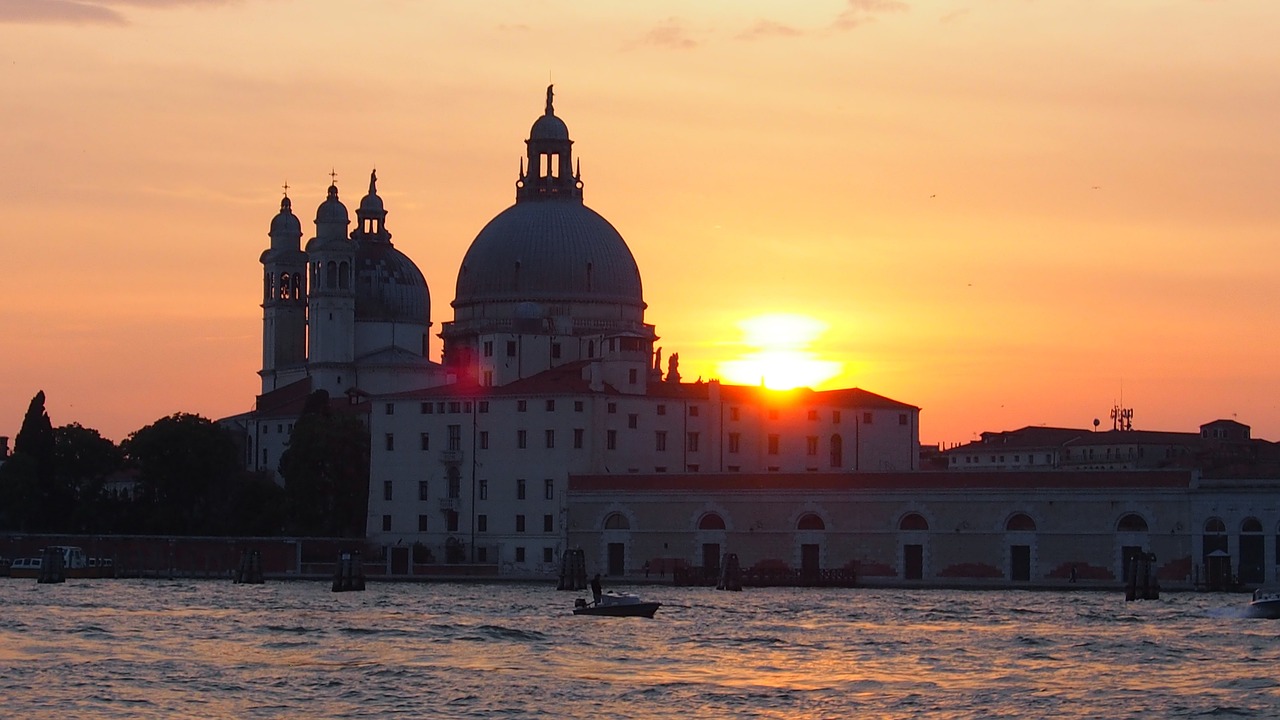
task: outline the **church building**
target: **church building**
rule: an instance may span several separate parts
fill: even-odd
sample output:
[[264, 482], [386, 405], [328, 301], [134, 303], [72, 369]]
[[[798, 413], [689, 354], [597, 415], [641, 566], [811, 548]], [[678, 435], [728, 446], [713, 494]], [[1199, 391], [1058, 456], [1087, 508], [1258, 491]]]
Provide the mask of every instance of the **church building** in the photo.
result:
[[367, 421], [372, 445], [368, 529], [369, 542], [391, 549], [389, 563], [460, 562], [497, 566], [500, 573], [554, 574], [566, 540], [570, 475], [697, 474], [898, 472], [918, 470], [919, 408], [859, 389], [771, 391], [760, 387], [682, 380], [676, 352], [663, 363], [654, 325], [646, 322], [641, 273], [629, 247], [615, 226], [584, 203], [584, 184], [567, 125], [556, 113], [550, 87], [544, 111], [531, 126], [515, 188], [515, 202], [483, 226], [459, 264], [451, 319], [440, 324], [441, 360], [430, 361], [430, 294], [420, 269], [393, 245], [374, 174], [356, 212], [355, 229], [334, 183], [315, 213], [315, 235], [303, 245], [301, 225], [286, 196], [270, 227], [270, 246], [263, 254], [263, 337], [262, 394], [245, 422], [250, 467], [274, 472], [306, 395], [320, 389]]

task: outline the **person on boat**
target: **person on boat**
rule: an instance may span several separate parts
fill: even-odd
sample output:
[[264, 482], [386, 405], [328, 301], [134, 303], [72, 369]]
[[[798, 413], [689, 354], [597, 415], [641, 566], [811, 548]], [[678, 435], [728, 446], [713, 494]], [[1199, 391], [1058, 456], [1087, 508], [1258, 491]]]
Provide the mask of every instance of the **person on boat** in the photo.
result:
[[591, 588], [593, 595], [595, 605], [599, 605], [602, 597], [602, 589], [600, 579], [600, 575], [597, 573], [591, 582]]

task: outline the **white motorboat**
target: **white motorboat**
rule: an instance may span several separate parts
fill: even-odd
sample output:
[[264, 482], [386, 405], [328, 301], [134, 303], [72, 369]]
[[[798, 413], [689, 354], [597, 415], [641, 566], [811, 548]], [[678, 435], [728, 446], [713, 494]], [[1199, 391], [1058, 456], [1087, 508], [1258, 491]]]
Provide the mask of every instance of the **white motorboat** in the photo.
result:
[[1250, 617], [1280, 619], [1280, 590], [1260, 588], [1254, 591], [1249, 607]]
[[643, 601], [637, 595], [609, 592], [602, 595], [599, 603], [590, 603], [582, 598], [578, 598], [575, 602], [574, 614], [617, 617], [641, 617], [652, 618], [662, 603], [652, 601]]

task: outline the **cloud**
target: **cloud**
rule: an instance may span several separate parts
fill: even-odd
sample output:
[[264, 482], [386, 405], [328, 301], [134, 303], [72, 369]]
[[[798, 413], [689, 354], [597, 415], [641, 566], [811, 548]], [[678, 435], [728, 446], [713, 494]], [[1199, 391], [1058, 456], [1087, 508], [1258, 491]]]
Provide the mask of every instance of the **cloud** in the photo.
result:
[[123, 16], [116, 11], [98, 4], [73, 0], [5, 0], [0, 6], [0, 24], [89, 24], [122, 25], [127, 24]]
[[170, 8], [187, 6], [228, 4], [237, 0], [0, 0], [0, 24], [67, 24], [128, 25], [128, 20], [117, 8], [132, 7], [155, 8]]
[[963, 8], [951, 12], [944, 15], [940, 18], [940, 22], [944, 24], [950, 24], [966, 19], [970, 12], [969, 8]]
[[679, 20], [675, 18], [667, 18], [652, 29], [640, 40], [640, 44], [684, 50], [696, 48], [698, 43], [690, 37], [687, 30], [683, 28]]
[[805, 35], [804, 31], [770, 20], [759, 20], [751, 27], [739, 34], [736, 38], [744, 40], [753, 40], [778, 37], [799, 37]]
[[848, 7], [834, 20], [834, 28], [841, 30], [850, 30], [875, 20], [877, 15], [909, 11], [909, 6], [900, 0], [847, 0]]

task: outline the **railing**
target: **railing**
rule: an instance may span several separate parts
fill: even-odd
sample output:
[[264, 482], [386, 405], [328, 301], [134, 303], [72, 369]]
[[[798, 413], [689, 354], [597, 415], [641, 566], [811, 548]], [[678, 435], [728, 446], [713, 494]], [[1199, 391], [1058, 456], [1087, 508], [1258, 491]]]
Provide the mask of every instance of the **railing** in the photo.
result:
[[441, 511], [457, 511], [460, 507], [460, 498], [447, 498], [439, 498], [439, 507]]
[[463, 450], [443, 450], [440, 454], [440, 459], [443, 464], [460, 464], [463, 460]]

